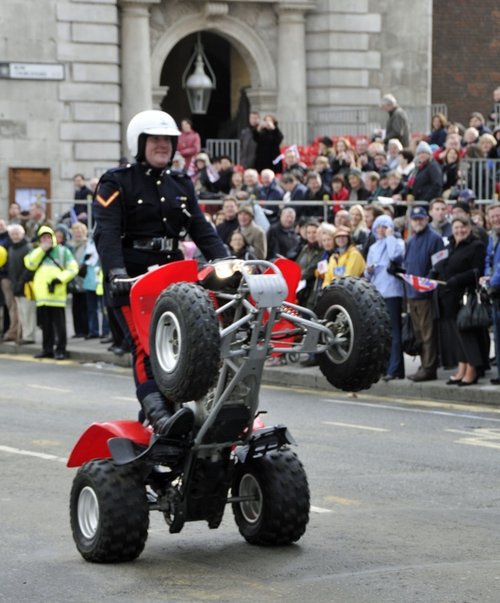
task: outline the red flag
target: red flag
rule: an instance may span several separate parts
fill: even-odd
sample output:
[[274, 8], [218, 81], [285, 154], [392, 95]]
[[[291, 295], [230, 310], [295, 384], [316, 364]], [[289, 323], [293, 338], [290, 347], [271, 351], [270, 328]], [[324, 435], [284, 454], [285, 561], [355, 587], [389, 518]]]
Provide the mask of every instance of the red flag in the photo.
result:
[[420, 292], [428, 292], [432, 291], [437, 288], [438, 284], [443, 284], [439, 281], [404, 273], [400, 273], [399, 276], [409, 284], [413, 288]]

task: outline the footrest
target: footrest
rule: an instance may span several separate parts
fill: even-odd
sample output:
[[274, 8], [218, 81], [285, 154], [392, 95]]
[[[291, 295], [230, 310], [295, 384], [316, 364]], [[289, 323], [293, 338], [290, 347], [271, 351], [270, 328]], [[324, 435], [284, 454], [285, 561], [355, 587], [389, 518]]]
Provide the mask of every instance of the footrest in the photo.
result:
[[111, 454], [116, 465], [123, 465], [142, 460], [155, 463], [170, 463], [175, 462], [183, 457], [188, 446], [184, 445], [179, 445], [175, 440], [163, 439], [162, 436], [153, 435], [149, 447], [139, 445], [127, 438], [111, 438], [108, 442], [108, 447]]

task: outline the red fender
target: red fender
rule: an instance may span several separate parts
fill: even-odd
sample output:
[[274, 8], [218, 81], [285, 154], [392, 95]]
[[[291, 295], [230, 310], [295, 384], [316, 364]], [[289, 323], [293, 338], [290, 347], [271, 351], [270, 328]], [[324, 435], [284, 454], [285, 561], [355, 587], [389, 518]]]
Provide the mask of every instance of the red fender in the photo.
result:
[[[296, 292], [301, 276], [301, 268], [297, 263], [291, 260], [283, 258], [279, 258], [275, 260], [274, 264], [278, 267], [287, 283], [288, 287], [288, 294], [285, 300], [290, 303], [296, 303]], [[265, 273], [272, 273], [271, 269], [267, 269]]]
[[[291, 260], [283, 258], [278, 258], [274, 263], [280, 270], [288, 285], [288, 294], [285, 301], [297, 304], [296, 292], [301, 276], [301, 268], [297, 263]], [[273, 326], [272, 331], [276, 332], [295, 328], [295, 325], [282, 316]], [[295, 338], [292, 336], [273, 340], [271, 335], [271, 343], [282, 348], [288, 345], [293, 345]], [[271, 273], [271, 269], [267, 269], [265, 273]]]
[[68, 467], [78, 467], [93, 459], [100, 458], [111, 458], [108, 446], [108, 440], [115, 437], [122, 437], [127, 438], [141, 445], [148, 446], [150, 441], [152, 430], [144, 427], [139, 421], [128, 420], [121, 420], [112, 422], [98, 423], [92, 423], [80, 437], [70, 454], [67, 464]]
[[149, 355], [149, 333], [151, 317], [156, 300], [163, 290], [173, 283], [180, 282], [197, 282], [198, 278], [196, 260], [179, 260], [165, 265], [148, 272], [135, 282], [131, 289], [130, 297], [131, 309], [134, 322], [140, 342], [147, 355]]
[[[123, 420], [103, 423], [92, 423], [80, 437], [70, 454], [67, 463], [67, 467], [78, 467], [91, 460], [96, 459], [111, 458], [108, 446], [108, 440], [114, 437], [122, 437], [132, 440], [134, 443], [145, 446], [149, 446], [151, 436], [153, 432], [151, 428], [147, 428], [137, 421], [129, 420]], [[253, 431], [264, 428], [265, 424], [258, 415], [253, 422]]]

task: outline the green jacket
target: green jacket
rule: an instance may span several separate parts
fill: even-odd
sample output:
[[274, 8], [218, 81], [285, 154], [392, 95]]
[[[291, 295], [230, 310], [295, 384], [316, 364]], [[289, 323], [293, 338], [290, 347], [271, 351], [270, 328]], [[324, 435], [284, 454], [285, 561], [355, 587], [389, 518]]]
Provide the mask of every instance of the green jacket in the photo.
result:
[[[27, 269], [35, 272], [34, 277], [34, 293], [37, 306], [65, 307], [67, 295], [66, 284], [78, 274], [78, 265], [72, 253], [67, 247], [57, 244], [54, 232], [49, 226], [42, 226], [37, 233], [38, 238], [44, 234], [52, 234], [53, 246], [47, 253], [38, 246], [25, 256], [24, 262]], [[51, 294], [48, 286], [54, 279], [59, 279], [61, 284], [56, 284]]]

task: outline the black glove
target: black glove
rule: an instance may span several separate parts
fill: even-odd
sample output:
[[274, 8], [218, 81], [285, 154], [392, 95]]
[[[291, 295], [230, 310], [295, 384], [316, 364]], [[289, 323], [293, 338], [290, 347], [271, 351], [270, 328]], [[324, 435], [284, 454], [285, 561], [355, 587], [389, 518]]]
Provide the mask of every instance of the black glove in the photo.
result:
[[404, 273], [405, 271], [401, 263], [394, 260], [391, 260], [389, 264], [386, 269], [387, 273], [394, 276]]
[[78, 272], [78, 276], [83, 277], [83, 278], [86, 276], [88, 267], [87, 266], [86, 264], [82, 264]]
[[117, 297], [129, 294], [133, 282], [123, 282], [122, 278], [123, 279], [128, 279], [130, 278], [125, 268], [112, 268], [109, 272], [110, 293], [112, 297]]
[[56, 285], [62, 283], [58, 278], [54, 278], [49, 284], [48, 282], [48, 289], [49, 293], [53, 294], [55, 290]]

